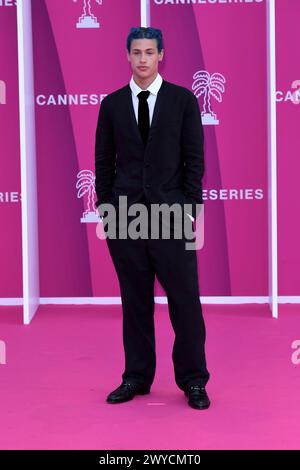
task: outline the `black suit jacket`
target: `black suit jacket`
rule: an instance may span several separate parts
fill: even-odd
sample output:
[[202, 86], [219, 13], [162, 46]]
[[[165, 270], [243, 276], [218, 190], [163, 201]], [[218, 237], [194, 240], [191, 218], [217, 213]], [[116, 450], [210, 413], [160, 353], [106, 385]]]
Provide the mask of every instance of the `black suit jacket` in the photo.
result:
[[202, 122], [197, 99], [191, 91], [186, 88], [163, 80], [156, 99], [148, 140], [145, 147], [142, 140], [134, 112], [131, 89], [129, 84], [107, 95], [101, 102], [96, 132], [95, 155], [95, 187], [97, 196], [96, 207], [101, 203], [109, 202], [117, 207], [119, 195], [126, 195], [128, 207], [139, 200], [144, 194], [151, 203], [165, 203], [169, 205], [176, 202], [182, 204], [191, 204], [193, 217], [197, 217], [196, 205], [204, 202], [202, 198], [202, 179], [204, 172], [204, 142]]

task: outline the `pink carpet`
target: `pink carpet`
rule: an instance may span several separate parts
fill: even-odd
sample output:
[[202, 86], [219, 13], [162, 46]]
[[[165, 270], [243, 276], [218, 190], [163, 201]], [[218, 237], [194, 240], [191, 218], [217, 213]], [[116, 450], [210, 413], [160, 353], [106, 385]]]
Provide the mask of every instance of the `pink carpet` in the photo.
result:
[[120, 384], [124, 361], [122, 345], [121, 306], [42, 306], [30, 326], [22, 326], [21, 307], [0, 307], [0, 339], [6, 343], [6, 364], [0, 365], [0, 414], [1, 418], [0, 449], [299, 449], [300, 421], [300, 365], [293, 365], [291, 343], [300, 338], [299, 306], [287, 305], [279, 307], [279, 320], [272, 319], [266, 306], [255, 305], [239, 306], [203, 306], [207, 329], [207, 359], [211, 377], [207, 389], [213, 405], [207, 410], [194, 410], [187, 405], [187, 399], [175, 384], [171, 357], [173, 333], [166, 306], [156, 305], [157, 373], [150, 395], [136, 397], [133, 401], [112, 406], [105, 402], [106, 395]]

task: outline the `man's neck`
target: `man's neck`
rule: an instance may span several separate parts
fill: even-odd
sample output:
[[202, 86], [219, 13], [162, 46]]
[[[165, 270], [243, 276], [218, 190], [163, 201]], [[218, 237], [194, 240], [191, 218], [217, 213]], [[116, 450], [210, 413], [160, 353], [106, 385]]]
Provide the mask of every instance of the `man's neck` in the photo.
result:
[[141, 79], [135, 75], [133, 75], [133, 78], [135, 82], [142, 90], [146, 90], [156, 78], [158, 74], [158, 71], [156, 74], [151, 77], [148, 77], [144, 79]]

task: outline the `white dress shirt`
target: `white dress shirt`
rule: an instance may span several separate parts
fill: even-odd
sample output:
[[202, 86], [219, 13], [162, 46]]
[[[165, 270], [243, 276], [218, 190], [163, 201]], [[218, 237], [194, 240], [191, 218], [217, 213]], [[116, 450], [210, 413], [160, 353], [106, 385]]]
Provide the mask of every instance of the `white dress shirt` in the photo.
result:
[[[145, 90], [151, 91], [147, 99], [149, 109], [149, 113], [150, 127], [151, 125], [154, 108], [158, 92], [161, 86], [163, 80], [160, 74], [158, 73], [154, 81], [148, 86], [146, 90], [141, 89], [134, 80], [132, 75], [130, 82], [130, 86], [132, 93], [132, 100], [136, 119], [138, 124], [138, 112], [139, 100], [137, 95], [142, 91], [147, 91]], [[187, 214], [192, 221], [196, 220], [191, 215], [187, 213]]]

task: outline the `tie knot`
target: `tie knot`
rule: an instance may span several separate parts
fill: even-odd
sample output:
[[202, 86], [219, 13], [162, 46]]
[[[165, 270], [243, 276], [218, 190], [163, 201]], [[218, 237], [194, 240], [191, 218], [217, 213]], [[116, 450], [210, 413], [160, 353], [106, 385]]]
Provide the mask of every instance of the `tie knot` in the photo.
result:
[[142, 91], [137, 95], [139, 100], [143, 100], [146, 101], [150, 93], [150, 91], [146, 90], [148, 91]]

